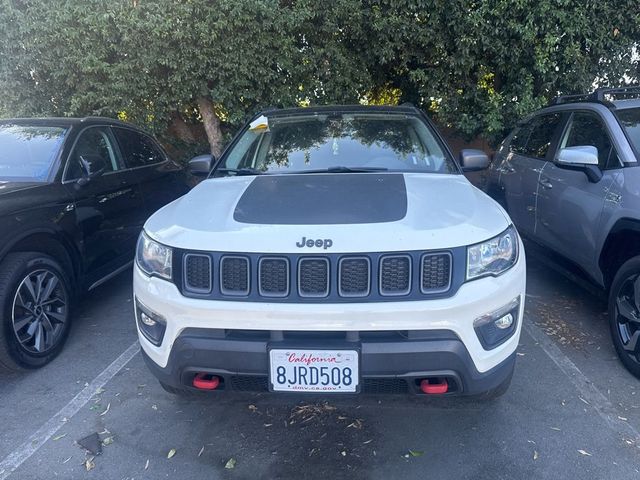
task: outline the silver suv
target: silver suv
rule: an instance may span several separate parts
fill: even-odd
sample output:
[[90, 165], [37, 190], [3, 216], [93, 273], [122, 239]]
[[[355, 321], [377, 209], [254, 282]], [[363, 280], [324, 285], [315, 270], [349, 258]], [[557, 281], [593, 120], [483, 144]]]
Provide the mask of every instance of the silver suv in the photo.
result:
[[610, 324], [613, 341], [622, 362], [636, 377], [640, 376], [640, 87], [617, 89], [598, 89], [592, 94], [559, 97], [548, 107], [536, 112], [522, 121], [499, 147], [487, 177], [486, 191], [505, 207], [520, 233], [566, 258], [582, 272], [586, 278], [608, 291]]

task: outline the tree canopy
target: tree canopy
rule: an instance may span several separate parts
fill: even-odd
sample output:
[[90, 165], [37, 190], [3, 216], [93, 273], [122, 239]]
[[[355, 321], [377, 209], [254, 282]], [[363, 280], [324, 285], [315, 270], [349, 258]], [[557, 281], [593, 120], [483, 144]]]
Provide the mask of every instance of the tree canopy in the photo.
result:
[[[519, 117], [541, 106], [559, 93], [585, 93], [597, 85], [615, 86], [639, 80], [640, 11], [635, 0], [331, 0], [85, 0], [0, 0], [0, 116], [60, 115], [112, 115], [143, 125], [164, 139], [194, 145], [206, 138], [213, 153], [219, 153], [227, 133], [260, 108], [331, 103], [399, 103], [410, 101], [428, 111], [436, 120], [467, 136], [481, 135], [493, 141], [500, 139]], [[199, 125], [205, 125], [206, 137], [197, 135]]]

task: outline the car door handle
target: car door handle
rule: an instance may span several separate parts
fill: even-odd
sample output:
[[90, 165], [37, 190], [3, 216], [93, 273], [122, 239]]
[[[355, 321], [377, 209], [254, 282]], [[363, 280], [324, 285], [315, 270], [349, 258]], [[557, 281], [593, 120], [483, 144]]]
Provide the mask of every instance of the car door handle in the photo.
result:
[[540, 179], [538, 183], [544, 188], [547, 189], [552, 189], [553, 187], [553, 185], [549, 180], [545, 179]]

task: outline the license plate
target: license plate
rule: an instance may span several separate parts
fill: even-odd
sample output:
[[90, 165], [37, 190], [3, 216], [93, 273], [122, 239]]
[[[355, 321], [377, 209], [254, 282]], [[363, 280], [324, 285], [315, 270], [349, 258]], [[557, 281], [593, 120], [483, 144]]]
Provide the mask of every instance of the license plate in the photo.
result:
[[359, 377], [359, 369], [358, 350], [322, 350], [300, 349], [270, 349], [270, 380], [273, 391], [300, 392], [347, 393], [358, 391]]

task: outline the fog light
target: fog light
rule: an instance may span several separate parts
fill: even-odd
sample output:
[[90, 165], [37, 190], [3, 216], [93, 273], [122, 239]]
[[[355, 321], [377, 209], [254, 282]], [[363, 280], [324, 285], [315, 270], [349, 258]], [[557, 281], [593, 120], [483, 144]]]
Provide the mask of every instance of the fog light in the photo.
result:
[[510, 327], [513, 323], [514, 318], [513, 318], [513, 314], [509, 313], [505, 315], [494, 321], [495, 326], [500, 329], [506, 329]]
[[477, 336], [482, 346], [486, 350], [490, 350], [500, 345], [508, 340], [516, 332], [517, 323], [520, 307], [520, 297], [518, 296], [502, 308], [484, 315], [478, 318], [474, 322], [474, 328]]
[[139, 330], [148, 341], [157, 346], [161, 345], [166, 329], [166, 320], [160, 315], [154, 312], [143, 304], [136, 298], [135, 302], [137, 322]]
[[146, 325], [150, 327], [154, 327], [157, 323], [154, 319], [147, 315], [145, 312], [141, 311], [140, 314], [140, 320]]

